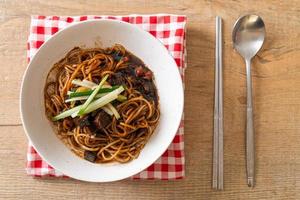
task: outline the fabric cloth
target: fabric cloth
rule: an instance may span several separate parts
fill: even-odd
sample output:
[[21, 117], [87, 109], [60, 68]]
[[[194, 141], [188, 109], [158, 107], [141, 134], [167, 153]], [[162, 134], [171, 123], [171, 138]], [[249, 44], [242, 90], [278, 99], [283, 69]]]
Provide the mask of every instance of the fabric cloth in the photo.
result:
[[[84, 21], [92, 19], [108, 19], [119, 20], [133, 24], [148, 32], [161, 41], [175, 60], [183, 81], [184, 79], [184, 70], [186, 67], [185, 33], [186, 17], [177, 15], [159, 14], [161, 15], [139, 15], [117, 16], [33, 16], [31, 18], [30, 32], [28, 42], [28, 62], [32, 59], [40, 46], [58, 31], [72, 24], [80, 21]], [[171, 144], [161, 157], [153, 164], [143, 171], [133, 176], [132, 179], [160, 179], [164, 180], [175, 179], [180, 179], [184, 177], [184, 165], [185, 161], [184, 156], [184, 124], [182, 118], [178, 131]], [[27, 165], [26, 170], [29, 175], [37, 176], [39, 177], [43, 176], [66, 177], [66, 176], [46, 163], [38, 154], [29, 142], [29, 145], [27, 155]]]

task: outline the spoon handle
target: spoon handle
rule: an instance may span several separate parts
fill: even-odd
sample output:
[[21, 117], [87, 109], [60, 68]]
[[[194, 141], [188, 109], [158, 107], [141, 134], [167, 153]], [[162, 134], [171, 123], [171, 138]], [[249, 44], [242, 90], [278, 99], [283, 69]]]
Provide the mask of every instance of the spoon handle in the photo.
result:
[[247, 84], [247, 114], [246, 135], [246, 147], [247, 167], [247, 182], [249, 187], [254, 187], [255, 177], [255, 150], [254, 137], [253, 116], [252, 92], [252, 87], [251, 66], [251, 59], [246, 59], [246, 64]]

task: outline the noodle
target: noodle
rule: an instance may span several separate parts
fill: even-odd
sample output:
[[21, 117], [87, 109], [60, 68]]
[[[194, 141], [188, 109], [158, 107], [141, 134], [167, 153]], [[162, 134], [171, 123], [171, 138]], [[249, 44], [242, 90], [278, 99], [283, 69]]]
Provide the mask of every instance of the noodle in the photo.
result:
[[[66, 54], [67, 55], [53, 66], [48, 75], [44, 91], [46, 115], [53, 124], [58, 136], [75, 154], [92, 162], [101, 163], [115, 162], [124, 163], [128, 162], [138, 157], [141, 151], [149, 139], [157, 125], [160, 116], [157, 92], [151, 75], [151, 71], [136, 57], [127, 51], [123, 46], [117, 44], [110, 48], [105, 49], [97, 48], [84, 49], [76, 47]], [[116, 81], [122, 80], [125, 90], [122, 94], [128, 99], [123, 102], [112, 102], [120, 116], [120, 120], [112, 116], [109, 124], [100, 129], [92, 124], [88, 120], [87, 124], [81, 124], [82, 121], [89, 119], [97, 120], [98, 113], [104, 111], [99, 109], [84, 116], [74, 118], [69, 117], [52, 122], [53, 117], [63, 112], [76, 106], [79, 102], [64, 102], [68, 97], [68, 91], [73, 91], [84, 90], [87, 88], [76, 86], [71, 82], [76, 79], [87, 80], [98, 84], [105, 75], [109, 75], [109, 82], [113, 86]], [[137, 70], [142, 70], [147, 72], [141, 77]]]

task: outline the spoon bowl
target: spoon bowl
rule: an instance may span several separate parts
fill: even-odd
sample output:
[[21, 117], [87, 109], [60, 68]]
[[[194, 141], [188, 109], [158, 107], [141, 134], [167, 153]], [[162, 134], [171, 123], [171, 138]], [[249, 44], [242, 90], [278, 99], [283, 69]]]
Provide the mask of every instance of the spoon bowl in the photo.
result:
[[263, 44], [265, 36], [265, 26], [263, 21], [262, 18], [256, 15], [247, 15], [238, 19], [234, 26], [232, 37], [234, 48], [238, 51], [240, 55], [246, 59], [250, 59], [256, 55], [257, 53], [261, 48]]

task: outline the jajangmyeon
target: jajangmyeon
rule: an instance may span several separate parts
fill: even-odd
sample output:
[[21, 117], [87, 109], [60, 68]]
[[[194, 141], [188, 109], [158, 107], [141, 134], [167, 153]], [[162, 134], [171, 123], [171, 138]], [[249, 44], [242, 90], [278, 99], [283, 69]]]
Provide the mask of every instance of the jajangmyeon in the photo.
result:
[[116, 162], [124, 163], [136, 158], [149, 139], [157, 125], [160, 116], [159, 107], [159, 101], [152, 71], [138, 58], [126, 50], [123, 46], [117, 44], [110, 48], [84, 48], [76, 47], [69, 51], [64, 58], [54, 64], [47, 76], [46, 83], [44, 90], [45, 109], [47, 117], [53, 125], [56, 133], [61, 140], [77, 155], [91, 162], [99, 163]]

